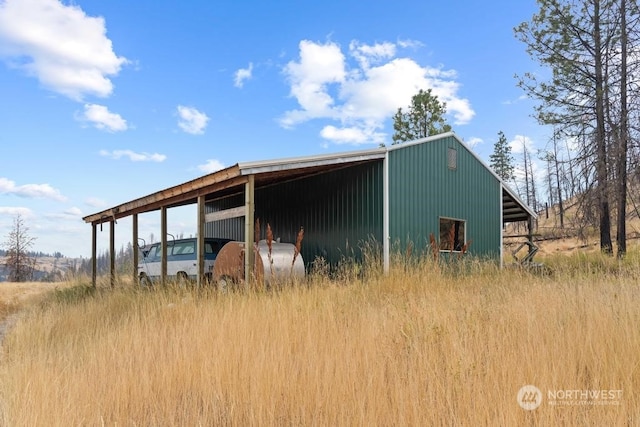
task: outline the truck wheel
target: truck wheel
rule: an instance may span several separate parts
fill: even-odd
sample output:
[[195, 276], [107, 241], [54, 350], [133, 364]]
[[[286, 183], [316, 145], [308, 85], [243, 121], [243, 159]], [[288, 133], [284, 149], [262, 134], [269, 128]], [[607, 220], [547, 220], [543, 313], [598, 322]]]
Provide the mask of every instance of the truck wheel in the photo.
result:
[[153, 284], [151, 280], [147, 275], [143, 273], [143, 274], [140, 275], [139, 279], [139, 283], [141, 287], [146, 288], [150, 288], [154, 285]]
[[226, 293], [232, 289], [233, 284], [232, 279], [228, 276], [222, 276], [217, 280], [216, 284], [217, 290], [223, 293]]
[[187, 286], [189, 281], [188, 276], [186, 272], [185, 272], [182, 271], [177, 273], [177, 283], [179, 287], [183, 288]]

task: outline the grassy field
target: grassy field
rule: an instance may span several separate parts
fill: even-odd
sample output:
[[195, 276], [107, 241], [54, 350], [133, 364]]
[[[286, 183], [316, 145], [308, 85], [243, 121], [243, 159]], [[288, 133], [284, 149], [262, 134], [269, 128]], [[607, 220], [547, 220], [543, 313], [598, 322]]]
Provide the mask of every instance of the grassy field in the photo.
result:
[[21, 309], [32, 304], [44, 295], [57, 288], [70, 286], [69, 284], [33, 282], [25, 282], [21, 283], [0, 283], [0, 322], [10, 315], [17, 312]]
[[[227, 293], [170, 288], [143, 292], [126, 287], [92, 292], [80, 286], [57, 291], [31, 307], [6, 337], [0, 366], [0, 425], [17, 426], [109, 425], [113, 426], [324, 425], [638, 425], [640, 421], [640, 284], [640, 264], [634, 255], [622, 263], [592, 255], [548, 260], [555, 274], [540, 276], [472, 261], [449, 269], [430, 262], [394, 269], [389, 276], [373, 273], [331, 281], [320, 277], [275, 291]], [[532, 384], [540, 390], [538, 409], [524, 410], [517, 399], [520, 388]]]

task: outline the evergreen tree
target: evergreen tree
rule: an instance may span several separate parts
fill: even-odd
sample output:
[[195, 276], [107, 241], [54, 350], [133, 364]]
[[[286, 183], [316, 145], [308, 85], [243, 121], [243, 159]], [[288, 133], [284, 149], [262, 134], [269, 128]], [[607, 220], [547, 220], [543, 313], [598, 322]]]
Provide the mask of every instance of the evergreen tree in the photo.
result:
[[511, 147], [508, 143], [507, 139], [502, 131], [499, 131], [498, 135], [498, 139], [494, 145], [494, 150], [490, 157], [490, 166], [493, 170], [503, 181], [508, 182], [512, 181], [514, 178], [514, 159]]
[[539, 74], [527, 73], [519, 79], [519, 84], [530, 96], [540, 102], [536, 107], [538, 121], [543, 124], [562, 124], [567, 134], [575, 138], [589, 128], [588, 145], [580, 146], [580, 155], [587, 163], [587, 169], [595, 169], [595, 196], [599, 218], [600, 246], [603, 253], [612, 253], [610, 200], [610, 139], [606, 127], [605, 109], [610, 103], [606, 102], [614, 82], [619, 76], [613, 73], [614, 65], [620, 62], [616, 57], [619, 50], [619, 11], [616, 0], [586, 0], [577, 2], [569, 0], [537, 0], [540, 9], [529, 22], [525, 22], [515, 28], [516, 37], [526, 44], [529, 55], [551, 71], [551, 79], [546, 81], [540, 79]]
[[451, 127], [446, 122], [444, 116], [446, 113], [446, 103], [442, 103], [438, 100], [437, 96], [433, 95], [431, 89], [425, 91], [421, 89], [417, 94], [412, 97], [411, 104], [405, 113], [400, 107], [393, 118], [394, 122], [394, 126], [393, 145], [422, 138], [433, 135], [450, 131]]

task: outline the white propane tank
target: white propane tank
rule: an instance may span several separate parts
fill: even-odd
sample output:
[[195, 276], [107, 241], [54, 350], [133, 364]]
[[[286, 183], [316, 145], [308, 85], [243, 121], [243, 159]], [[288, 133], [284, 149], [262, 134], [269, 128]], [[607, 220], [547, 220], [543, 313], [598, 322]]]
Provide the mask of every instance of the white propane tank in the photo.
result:
[[262, 239], [258, 244], [258, 253], [262, 261], [264, 272], [264, 281], [266, 285], [279, 281], [285, 281], [289, 279], [299, 279], [305, 276], [304, 262], [301, 254], [296, 255], [294, 262], [295, 249], [295, 245], [288, 243], [284, 243], [272, 242], [272, 248], [270, 254], [267, 242]]

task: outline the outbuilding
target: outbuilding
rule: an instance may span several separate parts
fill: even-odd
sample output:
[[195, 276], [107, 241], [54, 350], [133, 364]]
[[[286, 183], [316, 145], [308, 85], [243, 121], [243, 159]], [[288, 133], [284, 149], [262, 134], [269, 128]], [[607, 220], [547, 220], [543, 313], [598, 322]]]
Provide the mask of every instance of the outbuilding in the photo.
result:
[[[227, 168], [85, 217], [84, 221], [93, 225], [92, 254], [96, 260], [96, 229], [103, 223], [110, 222], [110, 254], [114, 253], [115, 221], [121, 217], [133, 216], [133, 243], [138, 241], [138, 214], [159, 210], [161, 215], [161, 238], [166, 248], [167, 228], [167, 208], [197, 203], [198, 236], [226, 238], [243, 241], [248, 247], [254, 240], [255, 224], [258, 217], [262, 236], [267, 223], [282, 242], [295, 242], [300, 228], [305, 229], [301, 253], [307, 264], [319, 257], [334, 265], [344, 256], [359, 257], [361, 245], [367, 241], [381, 245], [385, 272], [389, 267], [390, 252], [395, 245], [402, 250], [410, 245], [417, 252], [437, 245], [440, 251], [471, 254], [501, 262], [504, 224], [511, 222], [525, 221], [530, 225], [536, 214], [456, 135], [451, 132], [406, 143], [366, 150], [286, 159], [239, 163]], [[247, 273], [252, 260], [250, 255], [244, 260]], [[111, 261], [112, 283], [115, 271], [113, 256]], [[94, 261], [93, 280], [95, 285], [96, 270]]]

